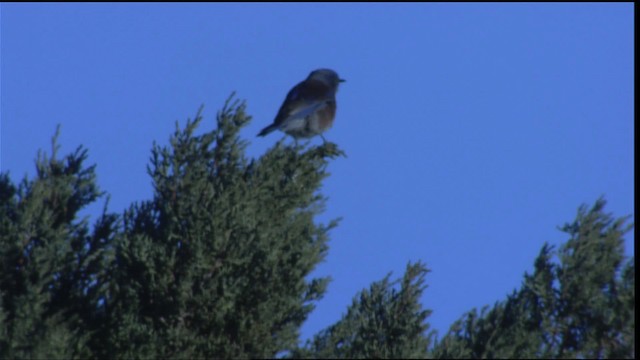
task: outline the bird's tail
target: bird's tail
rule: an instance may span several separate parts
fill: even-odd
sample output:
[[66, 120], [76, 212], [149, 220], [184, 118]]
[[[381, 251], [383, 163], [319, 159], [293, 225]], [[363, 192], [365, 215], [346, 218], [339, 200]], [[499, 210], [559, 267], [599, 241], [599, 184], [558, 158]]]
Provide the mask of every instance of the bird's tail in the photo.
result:
[[278, 128], [278, 126], [274, 124], [272, 124], [268, 126], [261, 130], [257, 136], [265, 136]]

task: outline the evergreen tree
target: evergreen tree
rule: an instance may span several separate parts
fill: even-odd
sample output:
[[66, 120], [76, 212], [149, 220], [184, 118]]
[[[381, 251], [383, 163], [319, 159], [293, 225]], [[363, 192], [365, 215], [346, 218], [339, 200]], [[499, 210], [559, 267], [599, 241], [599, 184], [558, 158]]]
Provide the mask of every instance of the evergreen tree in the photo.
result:
[[109, 318], [106, 335], [108, 345], [101, 355], [120, 354], [125, 357], [214, 357], [218, 358], [271, 357], [296, 345], [301, 325], [325, 290], [328, 278], [305, 279], [327, 253], [327, 232], [337, 224], [319, 225], [314, 223], [314, 217], [323, 207], [325, 199], [316, 193], [326, 175], [327, 158], [341, 154], [330, 144], [320, 148], [286, 147], [279, 142], [257, 161], [249, 161], [244, 154], [246, 143], [239, 138], [238, 131], [251, 119], [245, 113], [245, 106], [236, 104], [226, 106], [218, 115], [216, 129], [197, 136], [193, 132], [202, 120], [200, 114], [182, 130], [177, 129], [168, 147], [154, 146], [149, 170], [155, 190], [153, 199], [131, 207], [125, 214], [123, 230], [114, 243], [115, 258], [110, 270], [109, 291], [104, 303]]
[[408, 265], [402, 280], [390, 282], [390, 274], [380, 281], [372, 284], [368, 290], [363, 290], [353, 301], [346, 314], [337, 323], [322, 331], [306, 344], [306, 347], [294, 353], [293, 357], [334, 358], [425, 358], [430, 344], [430, 335], [425, 334], [429, 327], [425, 320], [432, 311], [421, 308], [420, 299], [425, 288], [424, 279], [429, 270], [420, 262]]
[[456, 322], [440, 342], [432, 343], [427, 318], [431, 312], [420, 305], [428, 269], [420, 262], [408, 265], [402, 278], [392, 282], [389, 275], [358, 294], [344, 316], [300, 348], [298, 342], [300, 327], [325, 291], [329, 278], [309, 278], [313, 269], [327, 254], [328, 232], [338, 223], [316, 224], [314, 218], [323, 210], [325, 199], [319, 191], [329, 160], [343, 154], [332, 142], [316, 147], [276, 144], [258, 159], [248, 159], [239, 132], [250, 120], [243, 103], [228, 101], [218, 115], [215, 130], [195, 135], [202, 120], [200, 113], [182, 129], [177, 126], [168, 146], [154, 145], [148, 169], [155, 190], [152, 199], [134, 204], [121, 215], [108, 213], [106, 205], [92, 228], [80, 212], [105, 194], [98, 189], [94, 166], [86, 166], [87, 152], [82, 147], [59, 160], [55, 135], [51, 155], [39, 154], [36, 163], [37, 176], [14, 185], [6, 173], [0, 174], [0, 358], [260, 358], [282, 356], [317, 358], [529, 357], [536, 358], [591, 357], [635, 357], [635, 259], [624, 260], [623, 235], [631, 229], [626, 218], [615, 219], [603, 212], [604, 200], [598, 200], [591, 210], [581, 207], [575, 221], [562, 227], [570, 239], [557, 250], [545, 244], [535, 263], [535, 270], [507, 299], [481, 311], [473, 310]]
[[634, 258], [624, 263], [623, 235], [633, 227], [626, 224], [628, 217], [616, 219], [602, 211], [606, 202], [600, 198], [588, 212], [585, 206], [580, 207], [576, 220], [560, 229], [569, 235], [569, 240], [555, 252], [551, 246], [545, 244], [535, 262], [535, 269], [532, 275], [526, 274], [522, 288], [509, 296], [506, 301], [500, 302], [490, 309], [486, 307], [480, 311], [472, 310], [454, 324], [448, 334], [438, 343], [433, 352], [434, 356], [440, 358], [635, 358], [635, 325]]
[[94, 166], [83, 167], [88, 153], [81, 147], [61, 160], [57, 158], [58, 147], [55, 134], [51, 158], [41, 152], [36, 162], [37, 177], [30, 181], [25, 178], [17, 187], [13, 185], [6, 173], [0, 175], [0, 324], [0, 358], [67, 358], [88, 356], [90, 352], [86, 344], [90, 336], [90, 329], [95, 326], [94, 317], [96, 285], [101, 273], [105, 256], [99, 235], [104, 233], [103, 229], [110, 227], [113, 219], [104, 213], [96, 225], [94, 234], [90, 236], [86, 218], [78, 220], [78, 212], [101, 195], [96, 184]]

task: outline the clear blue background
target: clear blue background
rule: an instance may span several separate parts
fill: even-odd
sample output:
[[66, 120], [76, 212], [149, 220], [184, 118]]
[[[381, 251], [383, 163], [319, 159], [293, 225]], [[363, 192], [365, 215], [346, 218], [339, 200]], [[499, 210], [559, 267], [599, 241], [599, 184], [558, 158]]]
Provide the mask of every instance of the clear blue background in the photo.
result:
[[[330, 67], [348, 80], [338, 92], [338, 114], [333, 128], [324, 135], [345, 150], [349, 157], [332, 161], [322, 192], [330, 198], [320, 222], [341, 216], [345, 218], [333, 232], [329, 256], [316, 273], [334, 277], [328, 292], [303, 328], [304, 338], [337, 321], [357, 292], [392, 271], [400, 277], [408, 261], [424, 260], [433, 271], [428, 276], [423, 306], [435, 310], [429, 321], [442, 335], [465, 311], [501, 300], [520, 284], [525, 271], [532, 271], [534, 258], [545, 241], [556, 245], [567, 239], [556, 227], [574, 219], [579, 204], [591, 204], [603, 194], [609, 202], [607, 209], [617, 216], [633, 214], [634, 201], [633, 4], [476, 4], [1, 4], [1, 171], [9, 171], [15, 182], [33, 173], [37, 149], [48, 149], [57, 124], [61, 124], [62, 155], [82, 144], [89, 148], [90, 163], [96, 163], [100, 187], [111, 195], [110, 211], [120, 212], [132, 202], [151, 198], [152, 188], [146, 169], [153, 140], [166, 145], [172, 131], [205, 104], [203, 128], [212, 129], [216, 112], [233, 90], [248, 103], [248, 112], [255, 118], [241, 134], [251, 141], [248, 155], [258, 157], [284, 135], [278, 132], [256, 139], [256, 133], [272, 121], [287, 91], [316, 68]], [[628, 235], [627, 252], [633, 253], [633, 234]], [[102, 202], [87, 210], [89, 216], [101, 210]]]

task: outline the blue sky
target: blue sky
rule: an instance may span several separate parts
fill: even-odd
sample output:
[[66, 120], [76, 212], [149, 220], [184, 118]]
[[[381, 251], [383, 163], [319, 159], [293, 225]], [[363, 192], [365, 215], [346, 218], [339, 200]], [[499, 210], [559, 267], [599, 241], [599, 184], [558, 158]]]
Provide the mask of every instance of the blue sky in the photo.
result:
[[[533, 261], [545, 241], [556, 245], [567, 239], [556, 227], [574, 219], [579, 204], [591, 204], [603, 194], [608, 201], [607, 210], [618, 216], [634, 214], [633, 3], [535, 4], [69, 4], [2, 4], [0, 9], [1, 51], [0, 170], [9, 171], [15, 182], [33, 173], [37, 149], [48, 149], [57, 124], [61, 124], [62, 153], [68, 153], [81, 144], [89, 149], [89, 162], [97, 164], [98, 184], [111, 195], [110, 211], [120, 212], [132, 202], [151, 198], [152, 188], [146, 169], [153, 140], [166, 145], [177, 120], [182, 124], [205, 104], [203, 128], [211, 129], [217, 111], [232, 91], [246, 101], [253, 120], [241, 134], [251, 142], [247, 154], [257, 157], [284, 135], [278, 132], [256, 139], [257, 132], [272, 121], [288, 90], [317, 67], [333, 68], [347, 81], [337, 94], [338, 110], [334, 127], [324, 135], [349, 155], [332, 162], [322, 192], [330, 198], [319, 222], [343, 216], [340, 226], [332, 231], [329, 256], [315, 271], [335, 279], [303, 328], [304, 338], [337, 321], [357, 292], [391, 272], [400, 277], [408, 261], [423, 260], [432, 270], [422, 304], [434, 311], [428, 322], [442, 334], [466, 311], [501, 300], [520, 284], [525, 271], [532, 271]], [[627, 252], [633, 253], [633, 234], [628, 235]], [[102, 202], [88, 209], [88, 215], [100, 211]]]

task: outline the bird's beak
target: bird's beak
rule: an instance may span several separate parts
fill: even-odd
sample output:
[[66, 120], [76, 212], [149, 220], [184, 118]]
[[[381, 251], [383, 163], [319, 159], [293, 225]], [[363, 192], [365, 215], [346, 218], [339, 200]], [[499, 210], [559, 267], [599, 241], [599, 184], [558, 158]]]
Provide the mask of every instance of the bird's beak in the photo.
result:
[[346, 80], [344, 79], [339, 79], [339, 82], [343, 83], [341, 82], [346, 82]]

